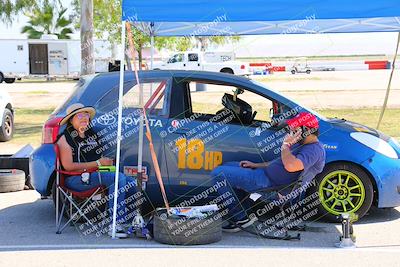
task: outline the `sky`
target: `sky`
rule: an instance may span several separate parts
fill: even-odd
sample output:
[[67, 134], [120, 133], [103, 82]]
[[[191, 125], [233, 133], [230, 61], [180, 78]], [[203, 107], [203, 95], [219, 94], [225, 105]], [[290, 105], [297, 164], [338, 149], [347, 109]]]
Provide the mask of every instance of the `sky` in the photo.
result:
[[[397, 33], [388, 33], [354, 33], [332, 34], [295, 34], [259, 36], [247, 36], [241, 37], [239, 43], [216, 48], [220, 50], [233, 50], [237, 57], [269, 57], [274, 56], [278, 57], [289, 56], [314, 56], [337, 55], [356, 55], [377, 54], [394, 55], [397, 38]], [[20, 34], [21, 28], [27, 23], [28, 18], [22, 15], [14, 22], [12, 26], [8, 26], [0, 22], [0, 43], [2, 39], [23, 39], [27, 36]], [[79, 39], [79, 33], [74, 33], [73, 39]]]

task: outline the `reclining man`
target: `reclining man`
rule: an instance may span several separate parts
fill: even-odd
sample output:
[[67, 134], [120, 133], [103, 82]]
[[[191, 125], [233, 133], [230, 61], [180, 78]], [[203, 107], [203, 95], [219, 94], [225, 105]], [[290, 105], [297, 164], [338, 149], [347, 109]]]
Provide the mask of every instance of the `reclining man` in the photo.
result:
[[[311, 113], [303, 112], [286, 121], [291, 132], [285, 136], [281, 149], [281, 156], [273, 161], [258, 163], [254, 163], [246, 160], [239, 162], [228, 162], [214, 169], [211, 173], [215, 183], [226, 179], [227, 185], [218, 189], [218, 194], [223, 195], [229, 191], [234, 197], [236, 194], [230, 189], [242, 189], [246, 191], [255, 191], [260, 189], [282, 185], [290, 184], [296, 181], [303, 170], [314, 177], [323, 170], [325, 163], [325, 151], [322, 143], [318, 140], [319, 130], [319, 124], [317, 118]], [[249, 219], [244, 210], [251, 208], [243, 203], [243, 208], [236, 200], [227, 205], [228, 211], [229, 224], [223, 227], [223, 230], [227, 232], [236, 232], [253, 224], [256, 218]]]

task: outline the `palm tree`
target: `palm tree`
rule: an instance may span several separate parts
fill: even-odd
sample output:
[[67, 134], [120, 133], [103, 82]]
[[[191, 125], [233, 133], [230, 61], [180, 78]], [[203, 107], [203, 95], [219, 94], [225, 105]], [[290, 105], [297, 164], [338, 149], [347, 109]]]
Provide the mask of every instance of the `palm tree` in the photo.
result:
[[27, 25], [22, 28], [21, 33], [27, 33], [29, 39], [40, 39], [43, 34], [52, 34], [56, 35], [60, 39], [70, 39], [69, 33], [70, 35], [72, 32], [72, 20], [66, 18], [65, 15], [67, 9], [62, 6], [60, 2], [56, 3], [56, 2], [51, 3], [47, 0], [45, 0], [41, 7], [35, 7], [30, 13], [26, 14], [30, 19]]

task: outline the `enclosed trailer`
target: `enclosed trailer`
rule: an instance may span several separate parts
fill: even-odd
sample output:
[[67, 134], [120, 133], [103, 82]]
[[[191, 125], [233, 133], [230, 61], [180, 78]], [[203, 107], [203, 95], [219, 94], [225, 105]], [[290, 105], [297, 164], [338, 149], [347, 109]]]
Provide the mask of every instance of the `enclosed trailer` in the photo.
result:
[[[71, 78], [79, 78], [81, 67], [81, 45], [80, 40], [36, 40], [30, 39], [26, 40], [16, 39], [2, 39], [0, 43], [1, 58], [0, 63], [0, 82], [4, 81], [9, 83], [13, 82], [17, 79], [35, 77], [46, 77], [50, 78], [54, 77]], [[95, 72], [108, 72], [108, 63], [111, 61], [111, 46], [109, 42], [102, 40], [94, 40], [95, 62]]]

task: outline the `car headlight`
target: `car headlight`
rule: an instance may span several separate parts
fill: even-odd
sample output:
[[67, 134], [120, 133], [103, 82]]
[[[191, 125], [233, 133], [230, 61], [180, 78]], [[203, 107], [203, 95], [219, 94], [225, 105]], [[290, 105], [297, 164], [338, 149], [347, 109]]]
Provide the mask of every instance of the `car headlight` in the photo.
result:
[[381, 154], [382, 154], [390, 158], [397, 159], [398, 159], [397, 153], [389, 143], [373, 135], [367, 133], [361, 132], [352, 132], [350, 135], [352, 138], [366, 146]]
[[400, 150], [400, 143], [396, 140], [398, 139], [396, 139], [392, 137], [391, 140]]

